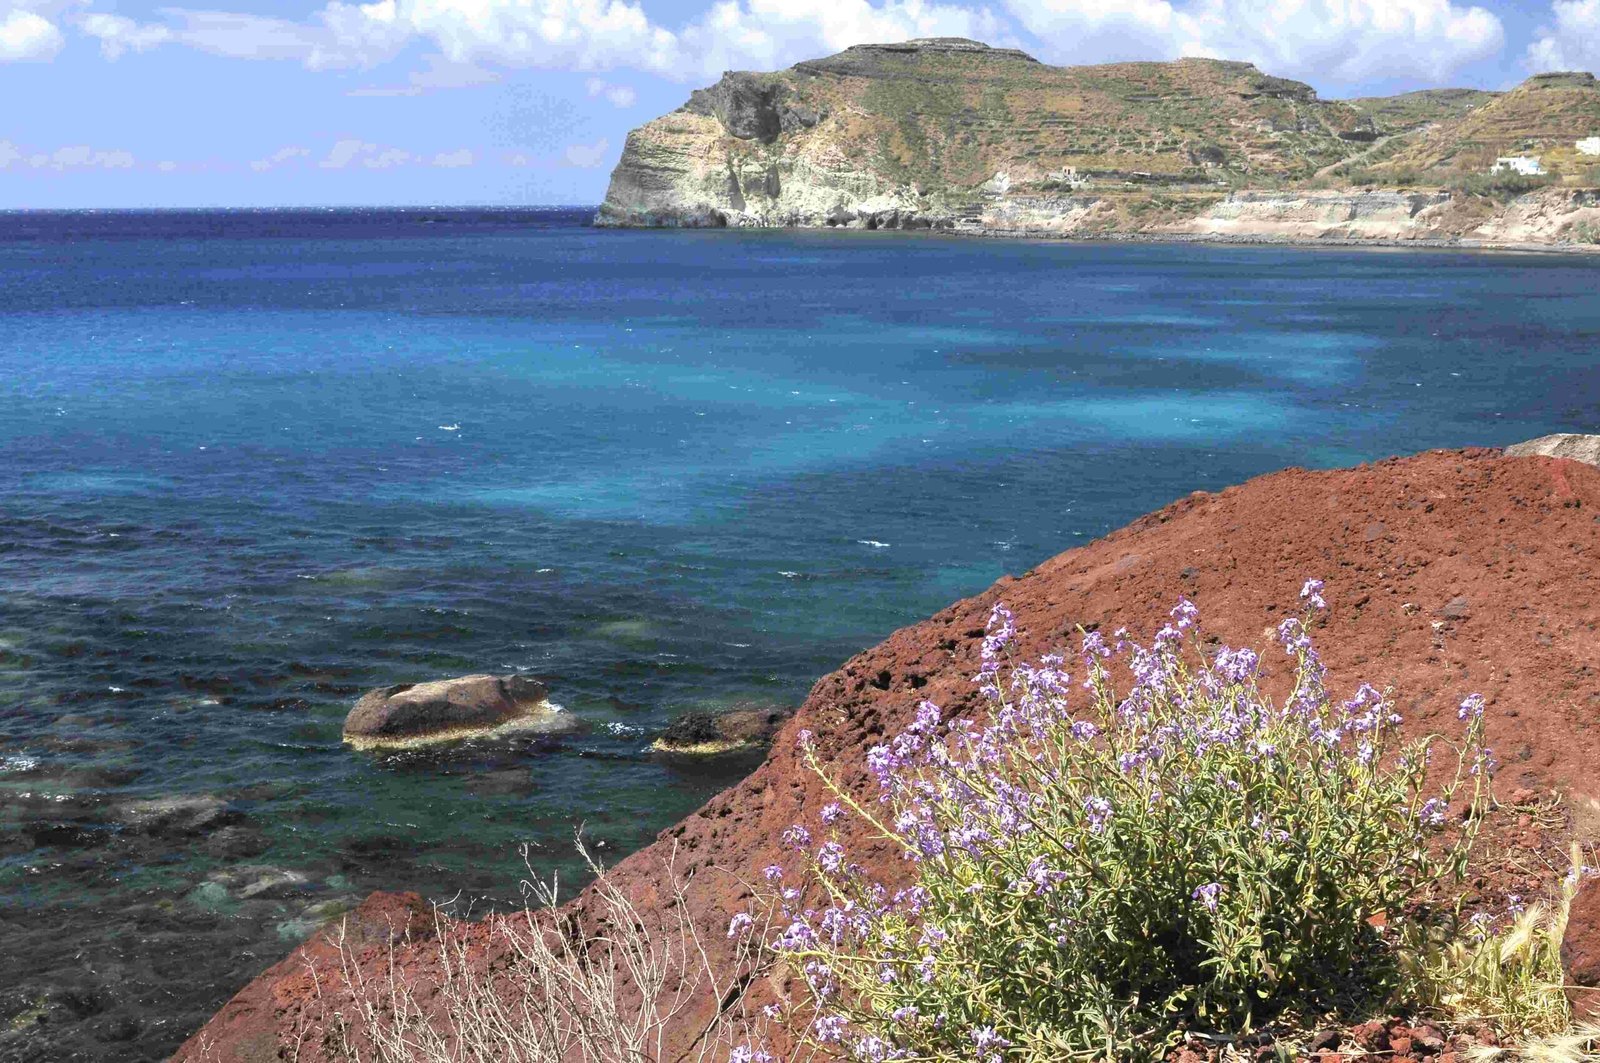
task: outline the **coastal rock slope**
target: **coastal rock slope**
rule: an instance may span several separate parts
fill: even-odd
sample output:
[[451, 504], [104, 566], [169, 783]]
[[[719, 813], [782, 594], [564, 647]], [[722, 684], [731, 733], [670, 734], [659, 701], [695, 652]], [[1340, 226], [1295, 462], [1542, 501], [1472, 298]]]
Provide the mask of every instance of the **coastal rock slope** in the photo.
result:
[[[938, 38], [856, 47], [774, 73], [731, 72], [672, 112], [631, 131], [595, 222], [605, 226], [929, 228], [1006, 235], [1106, 236], [1131, 234], [1210, 239], [1461, 241], [1500, 244], [1600, 241], [1600, 204], [1578, 188], [1600, 182], [1600, 167], [1584, 167], [1573, 144], [1600, 131], [1600, 90], [1589, 75], [1540, 75], [1509, 94], [1444, 89], [1347, 102], [1323, 100], [1307, 84], [1267, 75], [1248, 63], [1201, 59], [1056, 68], [1020, 52], [963, 39]], [[1529, 144], [1549, 153], [1563, 183], [1551, 188], [1474, 187], [1498, 154], [1518, 153]], [[1542, 223], [1504, 222], [1500, 217], [1520, 195], [1522, 215], [1537, 207]]]
[[[676, 879], [717, 965], [731, 960], [725, 933], [731, 913], [747, 909], [762, 866], [792, 861], [778, 837], [791, 822], [814, 822], [826, 791], [794, 753], [794, 735], [803, 727], [815, 732], [820, 755], [846, 786], [869, 791], [864, 752], [904, 725], [920, 699], [933, 699], [952, 713], [971, 709], [984, 622], [996, 601], [1014, 609], [1021, 651], [1030, 655], [1061, 647], [1083, 627], [1125, 624], [1148, 637], [1181, 593], [1199, 603], [1209, 632], [1235, 645], [1264, 645], [1267, 627], [1296, 606], [1302, 579], [1325, 577], [1330, 610], [1317, 636], [1336, 692], [1364, 681], [1394, 687], [1412, 733], [1456, 733], [1455, 707], [1464, 693], [1479, 690], [1488, 700], [1488, 737], [1504, 764], [1496, 783], [1501, 800], [1524, 805], [1558, 791], [1565, 801], [1532, 815], [1497, 815], [1478, 855], [1481, 892], [1536, 894], [1542, 858], [1574, 832], [1591, 842], [1600, 836], [1600, 523], [1600, 468], [1556, 457], [1508, 458], [1493, 450], [1441, 451], [1335, 471], [1286, 470], [1211, 494], [1198, 492], [896, 633], [818, 682], [761, 767], [611, 872], [651, 922], [671, 926]], [[342, 1004], [337, 950], [320, 935], [245, 987], [176, 1058], [251, 1063], [290, 1058], [306, 1063], [337, 1058], [334, 1014]], [[437, 949], [415, 897], [377, 893], [363, 908], [347, 949], [350, 961], [381, 982], [392, 968], [426, 1009], [438, 972]], [[726, 1003], [731, 1010], [789, 997], [795, 989], [779, 973], [752, 981]], [[675, 1021], [666, 1059], [693, 1051], [711, 1009], [705, 1004]], [[880, 877], [905, 874], [897, 854], [863, 847], [852, 854]], [[479, 923], [465, 931], [483, 964], [495, 962], [491, 928]], [[595, 918], [592, 891], [567, 909], [582, 921]]]

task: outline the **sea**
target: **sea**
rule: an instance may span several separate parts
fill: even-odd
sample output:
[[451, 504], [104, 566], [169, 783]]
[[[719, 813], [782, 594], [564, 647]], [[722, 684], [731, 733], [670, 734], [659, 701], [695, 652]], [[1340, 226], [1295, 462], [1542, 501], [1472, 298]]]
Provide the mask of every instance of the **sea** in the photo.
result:
[[[0, 1060], [161, 1060], [236, 990], [370, 890], [413, 890], [468, 915], [516, 904], [531, 877], [582, 885], [576, 833], [607, 863], [620, 859], [749, 770], [760, 754], [694, 761], [652, 754], [652, 739], [682, 713], [798, 705], [816, 679], [895, 630], [1192, 491], [1219, 488], [1285, 466], [1335, 467], [1435, 447], [1504, 444], [1551, 432], [1600, 430], [1600, 259], [1567, 255], [985, 240], [886, 232], [611, 231], [592, 228], [590, 209], [0, 213], [0, 956]], [[367, 688], [480, 672], [536, 674], [582, 727], [576, 734], [386, 754], [358, 753], [340, 744], [343, 715]]]

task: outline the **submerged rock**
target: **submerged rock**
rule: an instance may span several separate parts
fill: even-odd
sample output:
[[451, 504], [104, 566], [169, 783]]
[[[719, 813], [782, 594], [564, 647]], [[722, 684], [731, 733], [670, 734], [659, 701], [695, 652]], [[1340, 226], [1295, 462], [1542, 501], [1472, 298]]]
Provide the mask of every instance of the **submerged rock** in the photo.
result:
[[231, 818], [227, 802], [215, 795], [183, 795], [130, 802], [118, 808], [118, 818], [129, 827], [140, 832], [155, 835], [180, 835], [197, 834], [222, 825]]
[[518, 732], [557, 734], [575, 730], [576, 720], [548, 700], [548, 690], [541, 682], [522, 676], [474, 675], [417, 684], [403, 684], [372, 690], [359, 700], [344, 722], [343, 741], [357, 748], [405, 747], [501, 733]]
[[1581, 434], [1561, 433], [1548, 435], [1509, 446], [1503, 451], [1507, 457], [1543, 456], [1565, 458], [1600, 467], [1600, 434]]
[[765, 745], [770, 741], [784, 721], [792, 714], [788, 711], [770, 708], [748, 708], [717, 714], [706, 712], [691, 712], [679, 717], [652, 743], [652, 749], [658, 752], [687, 755], [715, 755]]

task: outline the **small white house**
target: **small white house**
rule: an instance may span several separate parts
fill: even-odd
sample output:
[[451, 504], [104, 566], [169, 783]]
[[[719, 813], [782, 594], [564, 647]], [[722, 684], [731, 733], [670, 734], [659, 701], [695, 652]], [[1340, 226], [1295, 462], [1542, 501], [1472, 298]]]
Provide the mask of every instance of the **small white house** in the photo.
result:
[[1600, 136], [1595, 136], [1577, 141], [1575, 145], [1577, 151], [1582, 154], [1590, 156], [1600, 156]]
[[1538, 176], [1545, 173], [1539, 157], [1520, 156], [1498, 158], [1490, 172], [1495, 173], [1509, 172], [1524, 176]]

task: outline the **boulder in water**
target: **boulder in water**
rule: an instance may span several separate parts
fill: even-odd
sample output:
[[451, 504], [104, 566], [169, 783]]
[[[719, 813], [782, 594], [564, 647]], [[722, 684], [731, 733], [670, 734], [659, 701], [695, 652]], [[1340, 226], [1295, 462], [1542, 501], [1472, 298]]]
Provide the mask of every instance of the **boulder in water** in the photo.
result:
[[343, 731], [344, 741], [357, 748], [406, 747], [501, 733], [520, 732], [555, 734], [574, 730], [575, 720], [548, 700], [548, 689], [541, 683], [525, 676], [472, 675], [453, 679], [380, 688], [364, 695], [347, 717]]
[[766, 745], [792, 712], [773, 708], [743, 708], [720, 714], [705, 712], [690, 712], [675, 720], [651, 746], [656, 752], [690, 755], [716, 755]]
[[226, 801], [214, 795], [201, 794], [197, 795], [180, 795], [129, 802], [118, 809], [118, 818], [131, 829], [145, 834], [175, 836], [199, 834], [223, 825], [232, 817]]
[[1504, 453], [1507, 457], [1543, 456], [1565, 458], [1600, 467], [1600, 434], [1585, 434], [1557, 433], [1519, 443], [1505, 448]]

